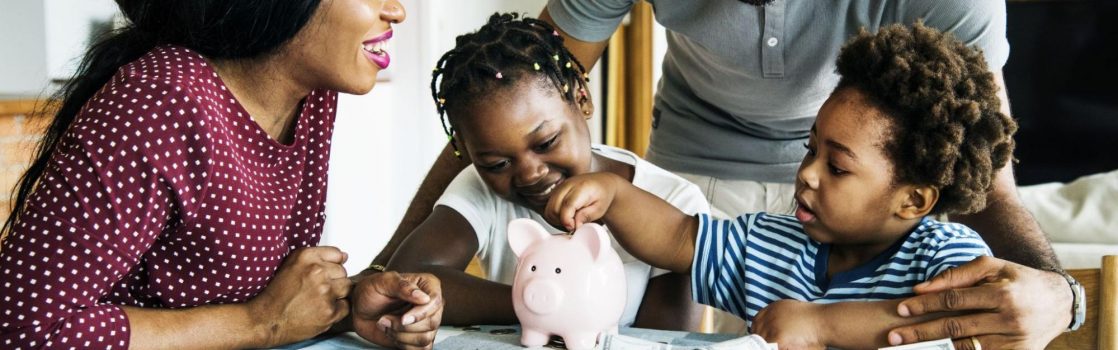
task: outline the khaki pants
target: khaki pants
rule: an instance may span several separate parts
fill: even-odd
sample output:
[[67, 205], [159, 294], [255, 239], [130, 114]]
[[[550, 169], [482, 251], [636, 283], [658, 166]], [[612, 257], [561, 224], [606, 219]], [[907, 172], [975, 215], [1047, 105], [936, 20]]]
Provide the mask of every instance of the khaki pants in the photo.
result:
[[[796, 206], [794, 198], [794, 185], [790, 183], [772, 183], [742, 180], [729, 180], [700, 175], [676, 172], [676, 174], [697, 185], [701, 190], [710, 204], [713, 217], [720, 219], [730, 219], [746, 213], [762, 211], [777, 214], [793, 214]], [[744, 320], [726, 312], [707, 306], [699, 329], [704, 332], [739, 334], [745, 334], [746, 329]]]

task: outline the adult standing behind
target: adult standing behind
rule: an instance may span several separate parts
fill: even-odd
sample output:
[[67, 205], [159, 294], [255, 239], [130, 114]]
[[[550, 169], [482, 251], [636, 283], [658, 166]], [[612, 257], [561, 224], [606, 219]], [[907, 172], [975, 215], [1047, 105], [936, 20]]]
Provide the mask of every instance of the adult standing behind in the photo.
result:
[[[698, 184], [705, 192], [717, 217], [752, 211], [789, 213], [795, 208], [792, 185], [796, 166], [817, 111], [839, 79], [834, 72], [835, 56], [844, 42], [862, 27], [872, 31], [891, 23], [911, 23], [922, 18], [927, 25], [953, 34], [967, 45], [981, 48], [1001, 87], [1001, 111], [1010, 114], [1001, 71], [1010, 51], [1005, 36], [1005, 3], [1000, 1], [862, 1], [712, 0], [684, 2], [651, 0], [657, 20], [666, 27], [668, 47], [653, 116], [653, 133], [647, 159]], [[900, 314], [911, 314], [956, 309], [978, 312], [940, 319], [898, 329], [893, 336], [906, 343], [947, 337], [962, 339], [956, 346], [970, 348], [972, 335], [988, 347], [1041, 348], [1072, 323], [1072, 293], [1041, 230], [1019, 203], [1010, 165], [998, 172], [994, 191], [987, 197], [987, 209], [977, 214], [951, 217], [981, 233], [999, 259], [982, 259], [954, 270], [928, 287], [917, 288], [917, 293], [927, 293], [900, 305]], [[540, 18], [556, 24], [571, 52], [582, 62], [593, 64], [601, 56], [609, 38], [636, 0], [579, 1], [551, 0]], [[444, 152], [428, 176], [396, 235], [408, 232], [427, 212], [443, 187], [463, 165]], [[387, 259], [402, 237], [394, 237], [376, 261]], [[987, 279], [1000, 281], [966, 289]]]
[[[30, 170], [22, 177], [0, 256], [0, 345], [4, 349], [46, 348], [225, 348], [268, 347], [306, 339], [322, 333], [351, 312], [347, 296], [353, 285], [342, 266], [347, 254], [333, 247], [317, 247], [323, 226], [329, 150], [338, 92], [364, 94], [373, 87], [377, 73], [390, 64], [381, 44], [391, 36], [391, 25], [405, 20], [404, 8], [395, 0], [211, 1], [117, 0], [130, 25], [90, 47], [76, 76], [59, 92], [60, 107], [42, 141]], [[439, 281], [430, 275], [402, 275], [390, 272], [368, 276], [365, 301], [374, 301], [355, 310], [353, 325], [361, 336], [387, 346], [429, 347], [442, 314]], [[408, 332], [386, 332], [382, 325], [402, 319], [412, 324]]]

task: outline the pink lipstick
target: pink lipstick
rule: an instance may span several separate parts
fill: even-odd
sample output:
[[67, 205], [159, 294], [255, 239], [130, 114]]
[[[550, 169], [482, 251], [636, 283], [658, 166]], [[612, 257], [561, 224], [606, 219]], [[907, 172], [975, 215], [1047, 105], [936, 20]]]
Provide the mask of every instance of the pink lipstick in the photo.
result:
[[362, 48], [364, 55], [381, 69], [385, 69], [390, 65], [391, 59], [390, 55], [386, 51], [388, 40], [392, 38], [393, 34], [393, 30], [389, 30], [369, 40], [362, 42]]

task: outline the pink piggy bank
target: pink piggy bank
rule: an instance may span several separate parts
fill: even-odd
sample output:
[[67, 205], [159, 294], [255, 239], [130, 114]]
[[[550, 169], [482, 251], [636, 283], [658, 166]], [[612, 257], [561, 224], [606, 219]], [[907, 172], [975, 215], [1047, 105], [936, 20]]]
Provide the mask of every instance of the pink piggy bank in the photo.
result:
[[611, 245], [610, 236], [602, 226], [592, 223], [584, 224], [572, 235], [551, 235], [533, 219], [517, 219], [509, 222], [507, 238], [512, 249], [519, 258], [513, 285], [512, 299], [515, 312], [522, 325], [521, 343], [528, 348], [547, 344], [551, 335], [561, 336], [568, 349], [593, 349], [600, 332], [615, 334], [626, 303], [626, 280], [621, 259]]

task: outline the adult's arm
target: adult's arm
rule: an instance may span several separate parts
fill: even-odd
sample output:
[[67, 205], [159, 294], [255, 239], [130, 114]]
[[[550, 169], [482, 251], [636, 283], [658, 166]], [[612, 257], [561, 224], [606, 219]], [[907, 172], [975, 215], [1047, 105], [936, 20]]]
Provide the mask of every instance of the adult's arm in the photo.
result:
[[[74, 347], [83, 348], [171, 347], [176, 348], [266, 347], [313, 337], [349, 311], [347, 305], [336, 302], [347, 294], [350, 285], [342, 264], [346, 255], [335, 248], [319, 247], [301, 249], [287, 256], [266, 289], [250, 301], [234, 305], [184, 307], [178, 310], [129, 307], [112, 302], [121, 282], [138, 266], [159, 253], [153, 246], [164, 236], [167, 225], [175, 224], [174, 218], [188, 218], [197, 211], [203, 197], [208, 162], [188, 153], [146, 145], [147, 140], [168, 139], [197, 131], [180, 129], [189, 125], [187, 117], [174, 123], [175, 128], [155, 131], [142, 138], [121, 138], [111, 142], [94, 142], [95, 135], [110, 135], [117, 130], [128, 130], [127, 118], [87, 118], [81, 115], [57, 147], [19, 219], [0, 249], [0, 316], [0, 348]], [[115, 110], [111, 99], [91, 98], [86, 111]], [[197, 305], [205, 302], [180, 300], [155, 288], [146, 292], [159, 294], [177, 305]], [[190, 96], [169, 94], [163, 99], [185, 101]], [[170, 288], [169, 281], [151, 281]], [[209, 144], [193, 144], [196, 150]], [[187, 283], [174, 288], [192, 288]]]
[[476, 253], [479, 245], [477, 237], [470, 223], [458, 212], [448, 207], [440, 205], [403, 241], [387, 267], [393, 271], [430, 273], [441, 281], [446, 306], [443, 312], [442, 324], [451, 325], [501, 324], [515, 324], [517, 320], [512, 304], [512, 286], [486, 280], [466, 273], [465, 268]]
[[449, 142], [439, 155], [429, 171], [405, 213], [403, 218], [390, 239], [382, 250], [374, 259], [372, 263], [384, 266], [388, 264], [390, 260], [405, 239], [412, 232], [431, 215], [433, 206], [443, 193], [452, 180], [465, 168], [472, 163], [465, 152], [461, 152], [461, 158], [455, 156], [452, 146]]
[[895, 310], [901, 300], [855, 301], [825, 304], [786, 299], [770, 303], [756, 315], [751, 325], [751, 331], [769, 341], [778, 343], [783, 348], [803, 349], [829, 347], [848, 349], [871, 349], [889, 346], [888, 330], [895, 327], [911, 324], [924, 320], [933, 319], [930, 316], [903, 318], [896, 315]]
[[152, 309], [133, 307], [121, 307], [132, 326], [129, 348], [139, 349], [239, 348], [266, 347], [266, 330], [256, 326], [255, 318], [244, 304], [229, 304], [205, 306], [179, 310], [161, 309]]
[[[997, 172], [992, 192], [987, 195], [987, 206], [984, 210], [968, 215], [952, 215], [950, 220], [964, 224], [980, 233], [996, 256], [1008, 260], [1036, 269], [1049, 270], [1058, 270], [1060, 266], [1051, 245], [1035, 220], [1022, 204], [1018, 195], [1012, 168], [1012, 160]], [[999, 88], [998, 96], [1001, 102], [1001, 112], [1010, 116], [1010, 106], [1003, 76], [1000, 72], [995, 74], [995, 81]]]
[[539, 19], [555, 26], [564, 40], [564, 45], [578, 61], [584, 65], [587, 71], [591, 70], [597, 62], [608, 45], [608, 40], [594, 41], [585, 41], [575, 38], [560, 26], [556, 24], [555, 20], [552, 18], [547, 7], [545, 7], [540, 14]]
[[953, 337], [957, 349], [971, 349], [969, 337], [975, 336], [984, 348], [1001, 349], [1041, 349], [1066, 329], [1071, 320], [1071, 290], [1062, 277], [1051, 278], [1055, 273], [1043, 272], [1005, 260], [989, 257], [981, 257], [969, 263], [947, 271], [913, 288], [918, 295], [898, 304], [897, 313], [904, 317], [916, 317], [926, 315], [939, 315], [943, 312], [965, 311], [968, 315], [944, 317], [914, 325], [897, 328], [891, 331], [890, 340], [898, 338], [904, 344]]
[[[987, 198], [987, 207], [982, 211], [968, 215], [952, 215], [950, 220], [965, 224], [980, 233], [996, 256], [1038, 269], [1051, 270], [1060, 267], [1051, 248], [1039, 226], [1022, 205], [1017, 194], [1011, 161], [997, 171], [993, 187]], [[921, 19], [928, 26], [949, 33], [966, 45], [981, 51], [997, 86], [1001, 112], [1011, 117], [1009, 99], [1002, 73], [1002, 68], [1008, 59], [1010, 49], [1006, 34], [1007, 15], [1005, 2], [992, 1], [944, 0], [943, 1], [913, 2], [903, 5], [903, 22], [907, 24]]]
[[286, 258], [273, 279], [261, 293], [248, 302], [222, 305], [211, 305], [182, 309], [161, 309], [124, 306], [119, 308], [126, 314], [131, 328], [129, 348], [142, 349], [192, 349], [273, 347], [306, 339], [322, 333], [349, 313], [349, 305], [345, 298], [349, 291], [351, 284], [342, 265], [347, 256], [335, 247], [311, 247], [297, 250]]
[[[1057, 271], [1061, 271], [1050, 244], [1037, 223], [1020, 203], [1010, 161], [996, 176], [994, 187], [987, 199], [987, 208], [975, 214], [951, 216], [952, 220], [967, 225], [981, 234], [998, 258], [981, 258], [937, 276], [932, 282], [915, 288], [919, 295], [901, 304], [898, 311], [901, 315], [918, 315], [947, 311], [981, 311], [976, 314], [946, 317], [894, 330], [905, 344], [947, 337], [958, 339], [976, 335], [985, 346], [992, 348], [1042, 348], [1067, 328], [1071, 320], [1073, 295], [1066, 281]], [[1009, 115], [1009, 103], [1002, 74], [998, 72], [994, 75], [998, 86], [1002, 112]], [[956, 341], [958, 347], [969, 348], [970, 342]]]

